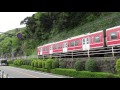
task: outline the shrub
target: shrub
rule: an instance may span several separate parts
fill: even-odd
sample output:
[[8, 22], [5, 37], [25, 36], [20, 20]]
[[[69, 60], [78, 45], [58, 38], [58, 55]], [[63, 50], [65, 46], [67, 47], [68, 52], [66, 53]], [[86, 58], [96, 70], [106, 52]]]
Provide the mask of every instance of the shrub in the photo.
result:
[[42, 61], [42, 68], [45, 68], [45, 61]]
[[9, 60], [7, 61], [8, 65], [10, 64], [13, 64], [13, 60]]
[[120, 74], [120, 60], [119, 58], [116, 62], [115, 68], [118, 74]]
[[22, 60], [22, 65], [30, 65], [31, 64], [31, 60]]
[[20, 60], [14, 60], [13, 64], [16, 65], [20, 66], [21, 64], [22, 66], [22, 61]]
[[73, 69], [69, 69], [55, 68], [57, 69], [52, 69], [51, 72], [55, 74], [65, 75], [68, 76], [78, 78], [119, 78], [119, 76], [113, 75], [115, 74], [101, 72], [97, 72], [83, 71], [77, 71]]
[[91, 60], [87, 60], [85, 63], [85, 70], [93, 72], [96, 71], [96, 62], [95, 61], [90, 59]]
[[36, 60], [34, 60], [34, 67], [38, 67], [38, 61]]
[[66, 62], [64, 62], [63, 60], [59, 62], [59, 67], [62, 68], [66, 68]]
[[54, 69], [55, 68], [59, 68], [59, 61], [58, 60], [54, 60], [52, 63], [52, 68]]
[[38, 68], [42, 68], [42, 61], [39, 60], [38, 63]]
[[52, 59], [48, 59], [45, 63], [45, 68], [50, 70], [51, 68], [52, 70], [52, 64], [53, 60]]
[[31, 61], [31, 66], [34, 67], [34, 60]]
[[77, 61], [76, 63], [75, 61], [74, 68], [77, 70], [75, 71], [80, 71], [85, 69], [85, 64], [81, 61]]

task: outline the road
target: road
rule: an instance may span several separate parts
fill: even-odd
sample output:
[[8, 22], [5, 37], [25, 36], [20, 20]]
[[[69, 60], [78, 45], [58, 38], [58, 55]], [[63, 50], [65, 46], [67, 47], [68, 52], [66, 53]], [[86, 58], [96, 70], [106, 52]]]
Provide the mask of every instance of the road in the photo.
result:
[[68, 78], [70, 77], [59, 75], [57, 75], [49, 73], [38, 71], [29, 70], [25, 69], [18, 68], [9, 66], [0, 66], [0, 70], [5, 72], [4, 73], [4, 74], [8, 74], [9, 76], [9, 78]]

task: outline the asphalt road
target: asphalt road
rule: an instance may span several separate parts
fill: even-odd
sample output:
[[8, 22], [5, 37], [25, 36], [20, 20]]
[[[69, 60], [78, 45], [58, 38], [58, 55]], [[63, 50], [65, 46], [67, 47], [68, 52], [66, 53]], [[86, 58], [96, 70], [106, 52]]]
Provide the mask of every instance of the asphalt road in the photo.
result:
[[70, 77], [59, 75], [57, 75], [49, 73], [38, 71], [29, 70], [25, 69], [18, 68], [9, 66], [0, 66], [0, 70], [5, 72], [4, 73], [4, 74], [8, 74], [9, 76], [9, 78], [68, 78]]

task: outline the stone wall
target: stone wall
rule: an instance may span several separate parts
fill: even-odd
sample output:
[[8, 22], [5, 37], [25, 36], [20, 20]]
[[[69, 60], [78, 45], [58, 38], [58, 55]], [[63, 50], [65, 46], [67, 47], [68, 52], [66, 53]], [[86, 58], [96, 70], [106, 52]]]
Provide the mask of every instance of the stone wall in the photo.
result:
[[[110, 72], [115, 73], [116, 72], [115, 69], [115, 65], [117, 58], [115, 57], [92, 57], [91, 59], [95, 60], [96, 62], [98, 71], [105, 72]], [[74, 59], [70, 58], [62, 58], [58, 60], [61, 62], [64, 62], [66, 68], [74, 68], [74, 65], [76, 61], [83, 61], [85, 64], [86, 60], [90, 59], [88, 58], [72, 58]]]

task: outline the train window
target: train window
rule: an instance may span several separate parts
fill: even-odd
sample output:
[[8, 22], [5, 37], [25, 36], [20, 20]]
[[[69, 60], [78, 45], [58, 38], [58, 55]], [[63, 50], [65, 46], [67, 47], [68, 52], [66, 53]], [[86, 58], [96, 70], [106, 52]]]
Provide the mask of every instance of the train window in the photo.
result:
[[50, 49], [51, 51], [53, 48], [51, 44]]
[[97, 42], [95, 43], [100, 42], [100, 36], [96, 36], [94, 39], [94, 42]]
[[68, 43], [66, 41], [65, 46], [66, 47], [68, 47]]
[[59, 49], [62, 47], [60, 46], [62, 45], [58, 44], [59, 45]]
[[63, 42], [63, 48], [67, 47], [68, 45], [66, 41], [64, 44]]
[[74, 42], [76, 47], [77, 45], [78, 47], [78, 40], [76, 40]]
[[89, 44], [89, 39], [87, 37], [87, 44]]
[[82, 39], [82, 43], [84, 46], [85, 42], [85, 39]]
[[64, 48], [64, 44], [63, 42], [62, 48]]
[[44, 52], [46, 50], [45, 46], [44, 48]]
[[56, 49], [59, 49], [59, 44], [57, 44], [56, 47]]
[[40, 53], [42, 50], [42, 48], [40, 48]]
[[119, 38], [117, 36], [117, 32], [113, 32], [110, 34], [110, 38], [111, 40]]
[[70, 46], [74, 46], [74, 41], [72, 41], [71, 43], [70, 41]]

